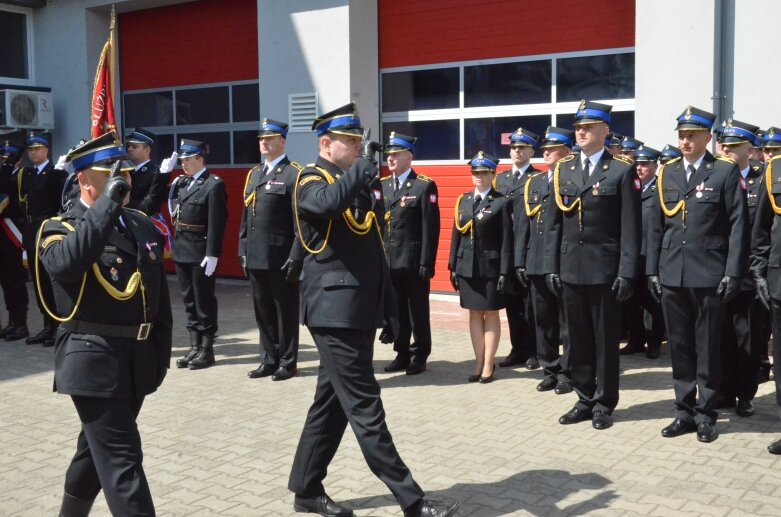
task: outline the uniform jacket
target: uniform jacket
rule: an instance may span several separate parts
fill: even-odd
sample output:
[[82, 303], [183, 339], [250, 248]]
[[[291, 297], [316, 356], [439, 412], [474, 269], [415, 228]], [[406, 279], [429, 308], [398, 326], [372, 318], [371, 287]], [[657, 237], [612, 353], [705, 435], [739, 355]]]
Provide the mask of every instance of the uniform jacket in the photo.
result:
[[[174, 261], [182, 263], [199, 263], [207, 256], [220, 257], [227, 217], [227, 198], [224, 182], [206, 169], [190, 188], [186, 187], [189, 176], [183, 175], [178, 178], [172, 192], [174, 199], [174, 224], [175, 228], [172, 255]], [[204, 228], [195, 231], [179, 229], [179, 224], [194, 225]]]
[[[749, 240], [749, 228], [746, 198], [740, 185], [740, 174], [734, 162], [724, 159], [717, 159], [707, 151], [704, 159], [687, 184], [682, 158], [669, 162], [658, 172], [656, 197], [650, 225], [646, 271], [646, 275], [659, 275], [662, 284], [667, 286], [694, 288], [717, 287], [724, 275], [740, 279], [746, 274]], [[682, 201], [686, 207], [672, 217], [666, 216], [661, 209], [660, 196], [669, 211]]]
[[[360, 170], [368, 166], [367, 160], [359, 159], [346, 173], [324, 158], [319, 157], [316, 164], [306, 166], [300, 175], [297, 190], [297, 206], [302, 238], [309, 249], [318, 253], [306, 251], [301, 282], [301, 313], [304, 324], [310, 327], [347, 328], [368, 330], [377, 328], [383, 324], [385, 317], [395, 316], [397, 312], [395, 298], [390, 282], [389, 271], [380, 236], [375, 226], [364, 235], [357, 235], [346, 223], [344, 213], [348, 208], [358, 223], [363, 223], [371, 210], [380, 221], [384, 212], [381, 187], [377, 182], [367, 183]], [[326, 171], [336, 182], [330, 184], [318, 167]]]
[[[616, 277], [635, 279], [639, 273], [638, 261], [640, 252], [641, 228], [640, 192], [641, 187], [634, 164], [612, 156], [605, 150], [584, 184], [583, 180], [580, 154], [570, 155], [561, 159], [556, 166], [559, 171], [559, 191], [561, 203], [566, 207], [571, 207], [580, 199], [580, 211], [576, 208], [565, 214], [557, 205], [554, 192], [551, 199], [555, 207], [546, 223], [544, 273], [558, 273], [563, 281], [573, 284], [590, 285], [612, 283]], [[552, 180], [551, 188], [555, 187], [555, 176]]]
[[463, 234], [453, 225], [448, 269], [465, 278], [497, 278], [501, 275], [511, 275], [513, 266], [513, 243], [511, 209], [512, 205], [509, 199], [492, 188], [473, 211], [474, 191], [462, 194], [457, 206], [458, 225], [462, 227], [472, 221], [472, 229]]
[[22, 230], [25, 249], [31, 251], [35, 249], [35, 236], [42, 220], [53, 216], [59, 213], [61, 209], [61, 196], [67, 176], [67, 172], [55, 168], [50, 161], [39, 174], [34, 167], [26, 167], [17, 173], [18, 187], [17, 191], [23, 217], [26, 222]]
[[[551, 189], [547, 171], [533, 176], [529, 181], [528, 198], [523, 191], [514, 201], [513, 223], [515, 236], [515, 267], [525, 267], [528, 275], [542, 275], [544, 271], [543, 263], [544, 259], [545, 225], [546, 220], [551, 216], [551, 210], [557, 210], [556, 206], [550, 203]], [[530, 218], [527, 213], [527, 208], [530, 213], [537, 213]]]
[[22, 208], [19, 202], [17, 176], [22, 170], [15, 168], [13, 164], [5, 163], [0, 166], [0, 194], [6, 195], [8, 200], [8, 204], [2, 212], [0, 216], [12, 218], [15, 223], [20, 224], [22, 220], [23, 213]]
[[249, 171], [245, 184], [243, 200], [251, 200], [249, 206], [245, 203], [240, 224], [238, 253], [240, 257], [246, 257], [246, 269], [280, 269], [288, 258], [299, 261], [303, 260], [303, 250], [297, 237], [293, 209], [293, 194], [299, 169], [293, 166], [288, 158], [284, 157], [269, 173], [263, 176], [263, 168], [260, 164]]
[[775, 156], [766, 166], [772, 162], [772, 180], [769, 194], [763, 180], [763, 188], [759, 193], [757, 210], [751, 237], [751, 256], [750, 269], [757, 272], [768, 280], [768, 286], [771, 297], [777, 300], [781, 300], [781, 216], [776, 215], [771, 204], [771, 195], [776, 206], [781, 208], [781, 158]]
[[[750, 233], [756, 219], [757, 209], [760, 197], [767, 194], [764, 179], [764, 168], [762, 163], [751, 160], [748, 175], [743, 181], [741, 186], [745, 186], [745, 191], [747, 206], [749, 233]], [[747, 262], [747, 269], [741, 284], [741, 290], [748, 291], [753, 291], [754, 287], [750, 272], [750, 258]]]
[[436, 185], [430, 178], [416, 174], [413, 169], [398, 191], [394, 191], [395, 183], [393, 175], [382, 179], [382, 193], [385, 205], [385, 216], [386, 220], [384, 240], [386, 254], [392, 274], [417, 274], [420, 266], [425, 266], [433, 273], [440, 230], [440, 218], [438, 202], [438, 190]]
[[140, 168], [130, 173], [132, 181], [131, 187], [130, 200], [127, 207], [138, 210], [151, 217], [157, 214], [160, 210], [161, 205], [166, 199], [168, 192], [168, 182], [170, 177], [170, 173], [160, 173], [158, 166], [151, 163], [151, 161], [146, 163]]
[[501, 194], [513, 200], [518, 196], [523, 194], [526, 182], [534, 175], [539, 172], [530, 164], [526, 170], [516, 182], [513, 176], [513, 170], [511, 169], [498, 173], [494, 181], [494, 189]]
[[71, 173], [66, 178], [63, 188], [61, 198], [61, 211], [65, 212], [71, 209], [80, 198], [80, 186], [78, 182], [78, 173]]
[[[152, 322], [152, 328], [148, 339], [140, 341], [134, 338], [104, 336], [67, 330], [61, 326], [57, 335], [55, 353], [55, 390], [65, 394], [112, 398], [135, 398], [154, 392], [164, 377], [171, 356], [172, 318], [167, 282], [163, 265], [163, 238], [142, 213], [124, 209], [106, 197], [100, 197], [89, 210], [81, 201], [60, 217], [46, 221], [38, 245], [40, 267], [45, 268], [51, 278], [56, 306], [50, 308], [62, 317], [70, 315], [78, 300], [80, 304], [70, 324], [76, 321], [113, 325], [138, 327], [143, 322]], [[124, 301], [115, 299], [99, 282], [98, 275], [114, 289], [124, 291], [135, 270], [140, 271], [144, 290], [139, 287], [132, 297]], [[122, 235], [116, 225], [120, 213], [129, 231], [129, 237]], [[84, 291], [79, 301], [81, 285], [86, 273]], [[74, 228], [72, 232], [65, 224]]]
[[[658, 205], [654, 205], [654, 198], [658, 196], [656, 189], [656, 180], [654, 177], [650, 186], [641, 192], [642, 216], [642, 229], [641, 252], [642, 261], [644, 262], [647, 255], [647, 245], [649, 238], [649, 231], [653, 212], [658, 209]], [[643, 276], [645, 273], [644, 264], [640, 272]]]

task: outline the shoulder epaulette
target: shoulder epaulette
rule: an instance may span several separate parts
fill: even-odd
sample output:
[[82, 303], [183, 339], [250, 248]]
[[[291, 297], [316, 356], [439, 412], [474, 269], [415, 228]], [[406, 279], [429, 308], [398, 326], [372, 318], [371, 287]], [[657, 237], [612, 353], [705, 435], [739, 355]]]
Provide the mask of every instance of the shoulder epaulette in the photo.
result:
[[383, 178], [382, 177], [380, 181], [388, 181], [394, 176], [390, 175], [388, 176]]
[[531, 174], [528, 179], [527, 181], [529, 181], [532, 179], [533, 179], [542, 174], [547, 174], [547, 171], [536, 171], [536, 172]]
[[632, 165], [634, 162], [622, 156], [616, 155], [612, 155], [612, 159], [619, 161], [628, 165]]
[[675, 158], [674, 158], [664, 164], [665, 166], [670, 164], [675, 163], [681, 160], [683, 158], [681, 157], [677, 157]]
[[315, 168], [318, 166], [314, 163], [310, 163], [305, 166], [307, 168]]
[[252, 174], [253, 172], [261, 170], [261, 165], [259, 164], [250, 169], [248, 172], [248, 176]]
[[733, 159], [722, 156], [717, 156], [716, 159], [718, 160], [725, 161], [732, 164], [736, 164], [736, 163]]
[[304, 169], [304, 166], [303, 166], [297, 162], [293, 161], [291, 161], [290, 164], [292, 166], [297, 170], [300, 172], [301, 171]]
[[430, 182], [431, 180], [430, 178], [426, 176], [418, 173], [416, 179], [419, 179], [426, 182]]
[[557, 162], [562, 163], [563, 163], [571, 161], [575, 159], [576, 157], [576, 155], [575, 154], [571, 154], [562, 158]]

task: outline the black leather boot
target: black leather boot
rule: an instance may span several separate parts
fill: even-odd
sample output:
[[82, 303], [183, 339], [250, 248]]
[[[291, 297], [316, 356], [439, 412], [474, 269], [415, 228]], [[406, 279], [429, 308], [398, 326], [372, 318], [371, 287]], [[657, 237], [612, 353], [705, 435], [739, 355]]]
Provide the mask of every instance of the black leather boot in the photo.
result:
[[184, 357], [177, 359], [176, 364], [178, 368], [186, 368], [190, 363], [198, 354], [200, 346], [201, 333], [197, 330], [189, 329], [190, 339], [190, 345], [191, 347]]
[[6, 341], [14, 341], [26, 338], [29, 336], [29, 330], [26, 323], [26, 315], [24, 318], [12, 319], [12, 322], [2, 331], [8, 331], [1, 335]]
[[37, 344], [42, 344], [49, 336], [49, 329], [45, 326], [39, 333], [26, 339], [26, 344], [30, 345]]
[[5, 338], [7, 334], [8, 335], [9, 331], [13, 329], [14, 325], [12, 321], [9, 321], [8, 325], [0, 330], [0, 338]]
[[200, 347], [197, 355], [189, 363], [189, 369], [200, 369], [207, 368], [215, 364], [215, 358], [213, 350], [213, 346], [216, 339], [216, 336], [214, 332], [205, 332], [201, 334]]
[[59, 512], [59, 517], [87, 517], [93, 504], [93, 500], [81, 499], [65, 493], [63, 497], [61, 508]]

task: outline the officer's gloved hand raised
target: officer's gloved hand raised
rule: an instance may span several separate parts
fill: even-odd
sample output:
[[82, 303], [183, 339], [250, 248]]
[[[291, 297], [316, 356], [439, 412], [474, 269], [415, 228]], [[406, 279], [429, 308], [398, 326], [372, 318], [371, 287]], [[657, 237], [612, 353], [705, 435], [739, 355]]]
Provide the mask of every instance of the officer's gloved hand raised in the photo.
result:
[[647, 287], [652, 296], [657, 303], [661, 303], [662, 292], [660, 279], [658, 275], [652, 275], [647, 277]]
[[739, 294], [740, 288], [738, 279], [728, 276], [724, 276], [717, 287], [716, 293], [720, 298], [722, 303], [726, 304]]
[[120, 173], [121, 161], [117, 161], [111, 166], [111, 171], [104, 187], [103, 194], [104, 195], [116, 203], [122, 205], [125, 198], [131, 189], [130, 185]]
[[159, 172], [164, 174], [168, 174], [175, 168], [178, 158], [178, 154], [175, 150], [170, 157], [163, 160], [159, 168]]
[[58, 160], [54, 167], [56, 169], [65, 171], [69, 173], [69, 174], [73, 173], [73, 169], [72, 162], [67, 160], [67, 155], [60, 155]]
[[560, 277], [557, 273], [550, 273], [545, 275], [545, 283], [548, 288], [556, 297], [560, 297], [562, 289]]
[[386, 320], [382, 330], [379, 337], [381, 343], [386, 344], [393, 343], [398, 335], [400, 326], [399, 319], [396, 317], [390, 317], [386, 319]]
[[451, 271], [450, 276], [450, 281], [451, 285], [455, 291], [459, 291], [459, 281], [456, 273]]
[[765, 308], [769, 311], [771, 310], [770, 305], [770, 298], [768, 284], [767, 279], [761, 275], [758, 271], [752, 271], [752, 278], [755, 288], [756, 296]]
[[525, 268], [521, 267], [515, 267], [515, 274], [518, 281], [524, 288], [528, 288], [528, 277]]
[[218, 257], [206, 256], [199, 265], [205, 268], [204, 274], [207, 276], [211, 276], [215, 272], [218, 262]]
[[377, 142], [373, 141], [364, 141], [361, 157], [365, 158], [369, 161], [374, 165], [377, 166], [378, 164], [377, 154], [383, 152], [383, 145]]
[[302, 264], [301, 261], [288, 258], [280, 269], [285, 273], [285, 280], [290, 283], [298, 283], [302, 268]]
[[621, 277], [617, 277], [614, 282], [610, 290], [615, 293], [615, 297], [617, 301], [622, 302], [628, 300], [632, 295], [634, 291], [634, 285], [632, 280], [627, 278]]

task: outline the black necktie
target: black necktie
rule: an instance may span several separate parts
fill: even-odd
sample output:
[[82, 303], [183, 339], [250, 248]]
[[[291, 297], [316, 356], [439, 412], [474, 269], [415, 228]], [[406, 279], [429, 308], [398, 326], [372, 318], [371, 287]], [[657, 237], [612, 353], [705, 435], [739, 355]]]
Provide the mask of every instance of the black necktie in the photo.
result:
[[480, 194], [476, 195], [473, 201], [473, 212], [475, 212], [482, 199], [480, 195], [478, 195]]
[[260, 177], [264, 177], [269, 172], [269, 168], [268, 163], [265, 163], [262, 172], [262, 176]]
[[695, 167], [692, 165], [694, 164], [689, 164], [687, 168], [688, 173], [687, 176], [687, 186], [695, 172]]
[[514, 182], [516, 183], [520, 180], [521, 176], [521, 174], [520, 170], [516, 170], [515, 174], [514, 175]]
[[395, 179], [395, 191], [399, 191], [400, 189], [400, 184], [399, 179], [397, 176]]
[[583, 183], [586, 184], [590, 175], [590, 168], [591, 164], [590, 159], [587, 159], [584, 164], [583, 171]]

